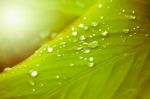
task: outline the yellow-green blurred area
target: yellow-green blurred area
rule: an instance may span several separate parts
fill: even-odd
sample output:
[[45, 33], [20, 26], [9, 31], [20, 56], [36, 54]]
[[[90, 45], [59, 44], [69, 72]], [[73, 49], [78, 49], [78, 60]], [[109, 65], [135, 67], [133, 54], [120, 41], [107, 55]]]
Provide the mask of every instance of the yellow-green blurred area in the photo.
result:
[[10, 67], [20, 62], [29, 56], [45, 42], [53, 38], [68, 25], [85, 12], [96, 0], [45, 0], [0, 0], [0, 70], [1, 70], [5, 67]]

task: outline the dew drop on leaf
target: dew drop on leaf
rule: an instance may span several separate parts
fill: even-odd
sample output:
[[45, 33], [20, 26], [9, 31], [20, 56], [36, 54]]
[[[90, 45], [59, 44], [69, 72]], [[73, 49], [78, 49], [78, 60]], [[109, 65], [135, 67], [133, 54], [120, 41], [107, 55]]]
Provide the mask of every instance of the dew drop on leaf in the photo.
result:
[[84, 35], [81, 35], [80, 38], [80, 40], [85, 40], [86, 39]]
[[53, 52], [53, 48], [52, 47], [48, 47], [48, 51], [49, 53]]
[[68, 66], [73, 67], [75, 65], [72, 63]]
[[98, 23], [94, 21], [94, 22], [91, 23], [91, 26], [95, 27], [99, 24]]
[[129, 29], [123, 29], [123, 33], [127, 34], [131, 31]]
[[92, 58], [91, 56], [89, 59], [90, 62], [93, 62], [94, 60], [93, 56]]
[[105, 31], [101, 33], [101, 36], [105, 37], [108, 36], [108, 31]]
[[93, 41], [89, 43], [88, 42], [88, 47], [91, 48], [96, 48], [98, 45], [98, 41]]
[[90, 53], [90, 50], [89, 49], [85, 49], [83, 52], [86, 54]]
[[57, 74], [55, 78], [58, 79], [61, 77], [58, 75]]
[[98, 4], [98, 8], [102, 8], [102, 4]]
[[94, 63], [93, 62], [89, 62], [88, 65], [88, 67], [94, 67]]
[[37, 77], [38, 76], [38, 72], [36, 70], [32, 70], [31, 73], [32, 78], [33, 77]]
[[4, 67], [4, 72], [9, 71], [13, 68], [10, 67], [6, 67], [5, 69]]
[[78, 33], [75, 31], [73, 31], [72, 34], [73, 36], [77, 36]]

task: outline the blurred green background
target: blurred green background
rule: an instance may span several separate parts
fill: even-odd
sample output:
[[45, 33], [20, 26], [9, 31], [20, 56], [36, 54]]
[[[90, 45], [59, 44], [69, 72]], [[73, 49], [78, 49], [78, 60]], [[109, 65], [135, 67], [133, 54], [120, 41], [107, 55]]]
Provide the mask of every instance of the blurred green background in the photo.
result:
[[52, 39], [61, 31], [75, 19], [85, 12], [85, 10], [89, 8], [97, 0], [54, 0], [56, 1], [50, 0], [37, 0], [39, 1], [33, 0], [26, 0], [22, 1], [18, 0], [1, 0], [0, 3], [0, 68], [1, 72], [5, 67], [12, 67], [12, 66], [17, 64], [28, 57], [45, 42]]

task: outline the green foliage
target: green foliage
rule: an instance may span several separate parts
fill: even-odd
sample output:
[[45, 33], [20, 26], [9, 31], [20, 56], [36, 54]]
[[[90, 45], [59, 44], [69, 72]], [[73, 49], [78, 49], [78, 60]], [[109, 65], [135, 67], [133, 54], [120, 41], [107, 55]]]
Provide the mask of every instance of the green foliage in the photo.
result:
[[149, 47], [150, 42], [149, 33], [150, 33], [148, 12], [149, 4], [148, 0], [112, 0], [112, 2], [109, 0], [101, 0], [96, 3], [90, 10], [76, 21], [70, 25], [58, 36], [53, 40], [46, 44], [42, 47], [31, 57], [27, 60], [20, 64], [14, 67], [12, 70], [3, 72], [0, 77], [0, 98], [3, 99], [150, 99], [149, 93], [150, 89], [149, 85], [150, 77], [150, 45]]

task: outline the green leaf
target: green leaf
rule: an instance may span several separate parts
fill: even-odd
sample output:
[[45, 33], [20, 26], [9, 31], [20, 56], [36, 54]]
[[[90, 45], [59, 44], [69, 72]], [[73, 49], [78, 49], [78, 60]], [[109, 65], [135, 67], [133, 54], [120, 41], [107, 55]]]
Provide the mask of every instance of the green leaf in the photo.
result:
[[145, 86], [149, 86], [150, 72], [150, 45], [149, 47], [150, 42], [149, 33], [150, 33], [148, 11], [147, 9], [149, 8], [147, 0], [121, 0], [113, 0], [112, 2], [109, 0], [104, 0], [98, 2], [84, 15], [71, 25], [66, 28], [58, 37], [42, 47], [31, 57], [27, 60], [21, 64], [13, 68], [12, 70], [4, 72], [0, 77], [0, 98], [3, 99], [149, 99], [149, 88]]

